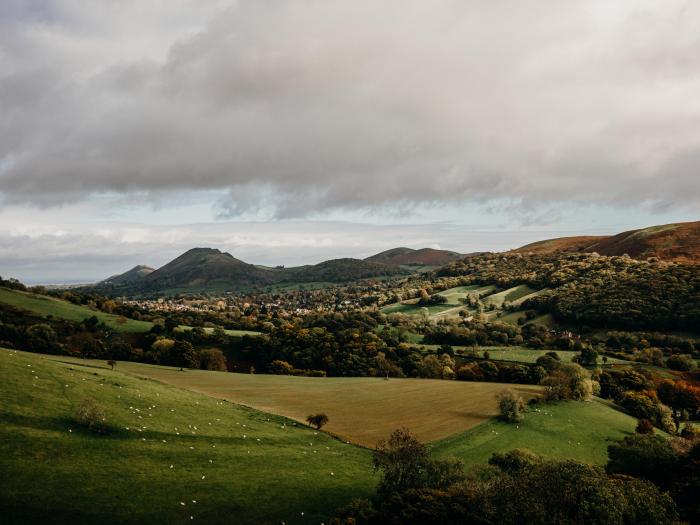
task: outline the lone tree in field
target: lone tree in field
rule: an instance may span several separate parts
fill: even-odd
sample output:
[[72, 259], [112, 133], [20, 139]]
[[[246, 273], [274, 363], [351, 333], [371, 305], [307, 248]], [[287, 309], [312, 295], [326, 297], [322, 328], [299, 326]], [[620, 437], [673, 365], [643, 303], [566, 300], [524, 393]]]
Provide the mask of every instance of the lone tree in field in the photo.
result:
[[111, 370], [113, 370], [117, 363], [115, 360], [111, 359], [107, 361], [108, 366], [112, 367], [111, 368]]
[[522, 413], [525, 407], [523, 399], [512, 391], [510, 390], [503, 390], [496, 396], [497, 400], [501, 419], [508, 422], [520, 422], [523, 418]]
[[320, 414], [312, 415], [308, 416], [306, 420], [310, 425], [315, 426], [319, 431], [329, 420], [328, 416], [322, 413], [318, 413]]

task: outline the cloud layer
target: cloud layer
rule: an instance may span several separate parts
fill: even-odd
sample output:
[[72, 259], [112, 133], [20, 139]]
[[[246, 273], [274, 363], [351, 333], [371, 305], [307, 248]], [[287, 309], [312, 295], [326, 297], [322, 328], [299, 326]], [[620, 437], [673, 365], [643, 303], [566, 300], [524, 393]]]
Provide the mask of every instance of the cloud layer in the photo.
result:
[[700, 203], [700, 3], [689, 1], [562, 1], [390, 0], [385, 2], [325, 0], [242, 1], [231, 3], [141, 1], [125, 6], [123, 2], [10, 0], [0, 25], [0, 194], [6, 203], [59, 204], [107, 192], [183, 192], [208, 189], [229, 190], [215, 207], [224, 218], [261, 210], [277, 217], [302, 217], [334, 210], [376, 209], [383, 206], [433, 202], [486, 202], [512, 198], [528, 209], [548, 203], [592, 201], [612, 205], [696, 209]]

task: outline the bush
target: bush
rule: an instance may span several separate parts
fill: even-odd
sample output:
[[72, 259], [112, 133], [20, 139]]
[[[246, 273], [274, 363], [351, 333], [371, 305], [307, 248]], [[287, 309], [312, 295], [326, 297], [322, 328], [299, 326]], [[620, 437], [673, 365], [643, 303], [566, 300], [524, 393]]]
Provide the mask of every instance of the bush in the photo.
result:
[[106, 430], [106, 426], [105, 422], [106, 418], [104, 409], [93, 399], [85, 399], [77, 407], [74, 418], [75, 422], [81, 426], [95, 433], [104, 433]]
[[670, 368], [674, 370], [681, 371], [689, 371], [695, 368], [695, 363], [691, 356], [686, 355], [675, 354], [668, 358], [666, 365]]
[[523, 419], [522, 411], [526, 408], [522, 398], [510, 390], [505, 390], [496, 395], [501, 419], [507, 422], [517, 422]]
[[293, 366], [287, 362], [282, 360], [273, 360], [268, 366], [268, 372], [272, 374], [279, 375], [292, 375], [294, 370]]

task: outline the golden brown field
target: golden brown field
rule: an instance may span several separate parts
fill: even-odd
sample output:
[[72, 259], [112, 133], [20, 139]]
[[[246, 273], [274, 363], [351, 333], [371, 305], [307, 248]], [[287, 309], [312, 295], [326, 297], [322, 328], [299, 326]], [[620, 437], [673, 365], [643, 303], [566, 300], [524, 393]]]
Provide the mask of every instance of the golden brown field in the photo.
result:
[[[506, 387], [516, 390], [525, 398], [533, 397], [540, 389], [535, 386], [420, 379], [342, 378], [315, 378], [284, 376], [239, 374], [193, 370], [180, 371], [176, 368], [121, 362], [116, 366], [119, 371], [150, 378], [179, 387], [304, 422], [308, 415], [322, 412], [328, 415], [330, 421], [323, 429], [353, 443], [371, 447], [398, 427], [407, 427], [423, 441], [435, 441], [471, 428], [496, 415], [497, 410], [495, 395]], [[94, 361], [97, 366], [105, 366], [103, 361]]]

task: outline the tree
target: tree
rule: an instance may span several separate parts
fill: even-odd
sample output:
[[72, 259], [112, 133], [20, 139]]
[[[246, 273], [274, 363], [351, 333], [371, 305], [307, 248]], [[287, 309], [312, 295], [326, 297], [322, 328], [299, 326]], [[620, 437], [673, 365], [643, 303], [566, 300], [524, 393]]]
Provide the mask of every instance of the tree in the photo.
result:
[[373, 461], [374, 467], [382, 472], [382, 477], [378, 489], [378, 494], [382, 497], [412, 489], [432, 488], [444, 489], [464, 479], [463, 464], [455, 459], [437, 460], [431, 458], [427, 446], [422, 443], [406, 428], [394, 430], [388, 440], [380, 440], [373, 454]]
[[523, 399], [511, 390], [502, 390], [496, 397], [498, 404], [501, 419], [507, 422], [517, 422], [523, 419], [522, 411], [526, 408]]
[[577, 364], [563, 364], [549, 374], [543, 379], [541, 384], [545, 386], [545, 399], [551, 401], [568, 399], [581, 400], [587, 400], [591, 398], [598, 384], [593, 382], [589, 372]]
[[580, 353], [574, 357], [575, 362], [579, 363], [584, 366], [593, 366], [597, 364], [598, 358], [598, 352], [594, 348], [589, 345], [581, 345], [580, 341], [577, 341], [581, 347], [580, 349]]
[[635, 431], [638, 434], [654, 434], [654, 427], [652, 421], [648, 419], [639, 419]]
[[198, 356], [193, 346], [190, 342], [182, 340], [177, 340], [173, 346], [171, 352], [172, 359], [175, 366], [179, 366], [181, 372], [185, 367], [190, 368], [199, 368], [199, 361]]
[[200, 368], [213, 371], [227, 371], [227, 361], [222, 351], [217, 348], [208, 348], [200, 351]]
[[327, 415], [323, 413], [313, 415], [309, 415], [306, 420], [310, 425], [315, 426], [319, 430], [327, 423], [329, 419]]

